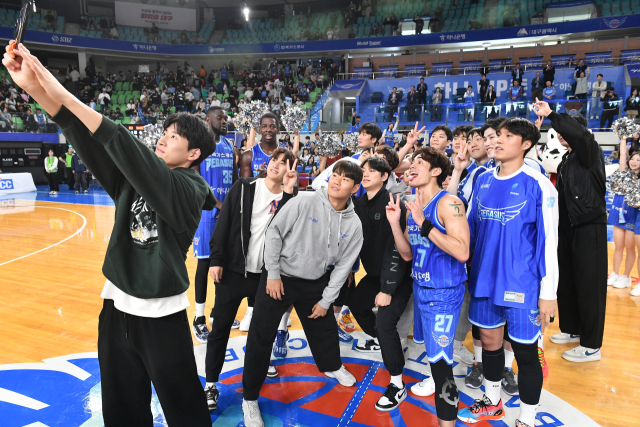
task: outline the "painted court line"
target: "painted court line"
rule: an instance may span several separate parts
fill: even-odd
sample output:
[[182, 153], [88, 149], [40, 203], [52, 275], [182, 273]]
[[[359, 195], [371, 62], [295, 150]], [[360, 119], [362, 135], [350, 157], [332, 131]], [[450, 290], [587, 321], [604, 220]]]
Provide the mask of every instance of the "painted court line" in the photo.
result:
[[[0, 267], [1, 266], [20, 260], [39, 253], [49, 249], [67, 241], [83, 231], [87, 224], [87, 219], [81, 214], [77, 212], [71, 210], [58, 207], [37, 206], [33, 206], [33, 207], [38, 208], [52, 209], [56, 209], [65, 211], [70, 212], [79, 216], [83, 219], [83, 225], [76, 232], [64, 239], [47, 247], [31, 253], [3, 263], [0, 263]], [[32, 206], [26, 205], [16, 205], [16, 207], [32, 207]]]

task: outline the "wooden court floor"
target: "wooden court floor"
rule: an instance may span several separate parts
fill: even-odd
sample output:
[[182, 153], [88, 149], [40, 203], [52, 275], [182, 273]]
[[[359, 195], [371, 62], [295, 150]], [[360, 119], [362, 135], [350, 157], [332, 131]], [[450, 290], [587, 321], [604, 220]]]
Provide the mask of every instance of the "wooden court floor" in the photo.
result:
[[[17, 201], [0, 205], [0, 364], [40, 362], [45, 359], [69, 354], [96, 351], [98, 316], [102, 303], [100, 294], [104, 281], [101, 268], [113, 222], [114, 207], [41, 202], [24, 205]], [[564, 361], [560, 355], [571, 345], [555, 345], [549, 341], [549, 336], [558, 332], [557, 322], [546, 330], [545, 347], [550, 373], [544, 384], [544, 388], [574, 406], [603, 426], [636, 426], [640, 397], [640, 298], [630, 298], [628, 290], [608, 289], [607, 316], [602, 361], [579, 364]], [[193, 284], [196, 264], [194, 258], [189, 256], [187, 264]], [[207, 313], [214, 301], [214, 288], [210, 280], [207, 305]], [[188, 310], [191, 319], [194, 314], [194, 292], [191, 286], [188, 293], [192, 305]], [[294, 330], [301, 327], [294, 311], [292, 318]], [[242, 305], [237, 319], [242, 319], [246, 306]], [[243, 334], [237, 330], [231, 332], [232, 337]], [[635, 267], [632, 276], [639, 277]], [[469, 338], [465, 344], [472, 349]]]

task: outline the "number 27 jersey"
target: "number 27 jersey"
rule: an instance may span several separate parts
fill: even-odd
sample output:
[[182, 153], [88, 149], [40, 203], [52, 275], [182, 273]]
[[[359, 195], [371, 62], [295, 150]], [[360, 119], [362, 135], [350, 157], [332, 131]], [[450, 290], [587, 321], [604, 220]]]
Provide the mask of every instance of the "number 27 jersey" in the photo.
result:
[[[442, 250], [426, 237], [421, 236], [421, 224], [417, 224], [410, 213], [407, 222], [407, 230], [413, 255], [411, 276], [416, 284], [423, 287], [441, 289], [457, 287], [467, 279], [466, 269], [464, 264]], [[430, 220], [437, 230], [446, 235], [446, 230], [439, 220], [438, 215], [438, 205], [440, 200], [449, 193], [442, 190], [422, 209], [426, 220]]]

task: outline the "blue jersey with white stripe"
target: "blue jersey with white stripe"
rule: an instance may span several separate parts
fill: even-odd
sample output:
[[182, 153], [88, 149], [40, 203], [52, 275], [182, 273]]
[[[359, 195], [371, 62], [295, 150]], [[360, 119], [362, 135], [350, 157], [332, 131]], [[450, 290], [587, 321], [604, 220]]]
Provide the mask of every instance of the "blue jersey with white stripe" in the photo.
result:
[[260, 144], [256, 144], [251, 149], [253, 154], [251, 166], [254, 178], [258, 175], [262, 164], [264, 163], [264, 168], [268, 165], [271, 156], [265, 153], [262, 149]]
[[463, 202], [467, 206], [469, 202], [473, 195], [473, 189], [475, 188], [475, 184], [479, 176], [487, 170], [485, 165], [489, 162], [485, 162], [485, 164], [481, 165], [473, 161], [467, 168], [467, 174], [463, 180], [460, 183], [458, 187], [458, 196]]
[[549, 178], [548, 174], [540, 162], [536, 160], [531, 158], [525, 157], [524, 160], [526, 165], [538, 171], [546, 177]]
[[[232, 185], [234, 151], [232, 143], [222, 135], [216, 146], [215, 152], [205, 159], [200, 165], [200, 174], [211, 187], [217, 200], [223, 202]], [[215, 208], [211, 211], [202, 211], [201, 222], [209, 220], [214, 220], [219, 215], [219, 209]]]
[[535, 310], [538, 306], [538, 298], [555, 300], [558, 280], [557, 242], [558, 220], [557, 191], [546, 177], [532, 168], [524, 165], [510, 176], [498, 177], [499, 167], [478, 177], [470, 205], [468, 219], [470, 230], [470, 247], [473, 258], [469, 279], [469, 292], [476, 297], [489, 297], [495, 305]]
[[[437, 246], [426, 237], [420, 236], [421, 226], [416, 223], [410, 213], [406, 224], [413, 255], [412, 276], [415, 284], [424, 287], [440, 289], [456, 287], [468, 279], [464, 263], [460, 262]], [[446, 230], [438, 218], [438, 202], [449, 193], [442, 190], [423, 208], [425, 219], [429, 220], [441, 233], [446, 234]]]

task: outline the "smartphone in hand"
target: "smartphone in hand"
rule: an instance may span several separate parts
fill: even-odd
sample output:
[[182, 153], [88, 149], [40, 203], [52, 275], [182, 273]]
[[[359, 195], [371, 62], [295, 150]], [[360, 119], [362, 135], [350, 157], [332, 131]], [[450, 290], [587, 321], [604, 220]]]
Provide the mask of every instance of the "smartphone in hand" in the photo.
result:
[[20, 11], [19, 16], [17, 20], [14, 35], [14, 42], [10, 45], [9, 53], [12, 53], [14, 49], [22, 43], [23, 43], [27, 28], [27, 23], [29, 14], [31, 11], [36, 12], [35, 0], [27, 0], [22, 7]]

